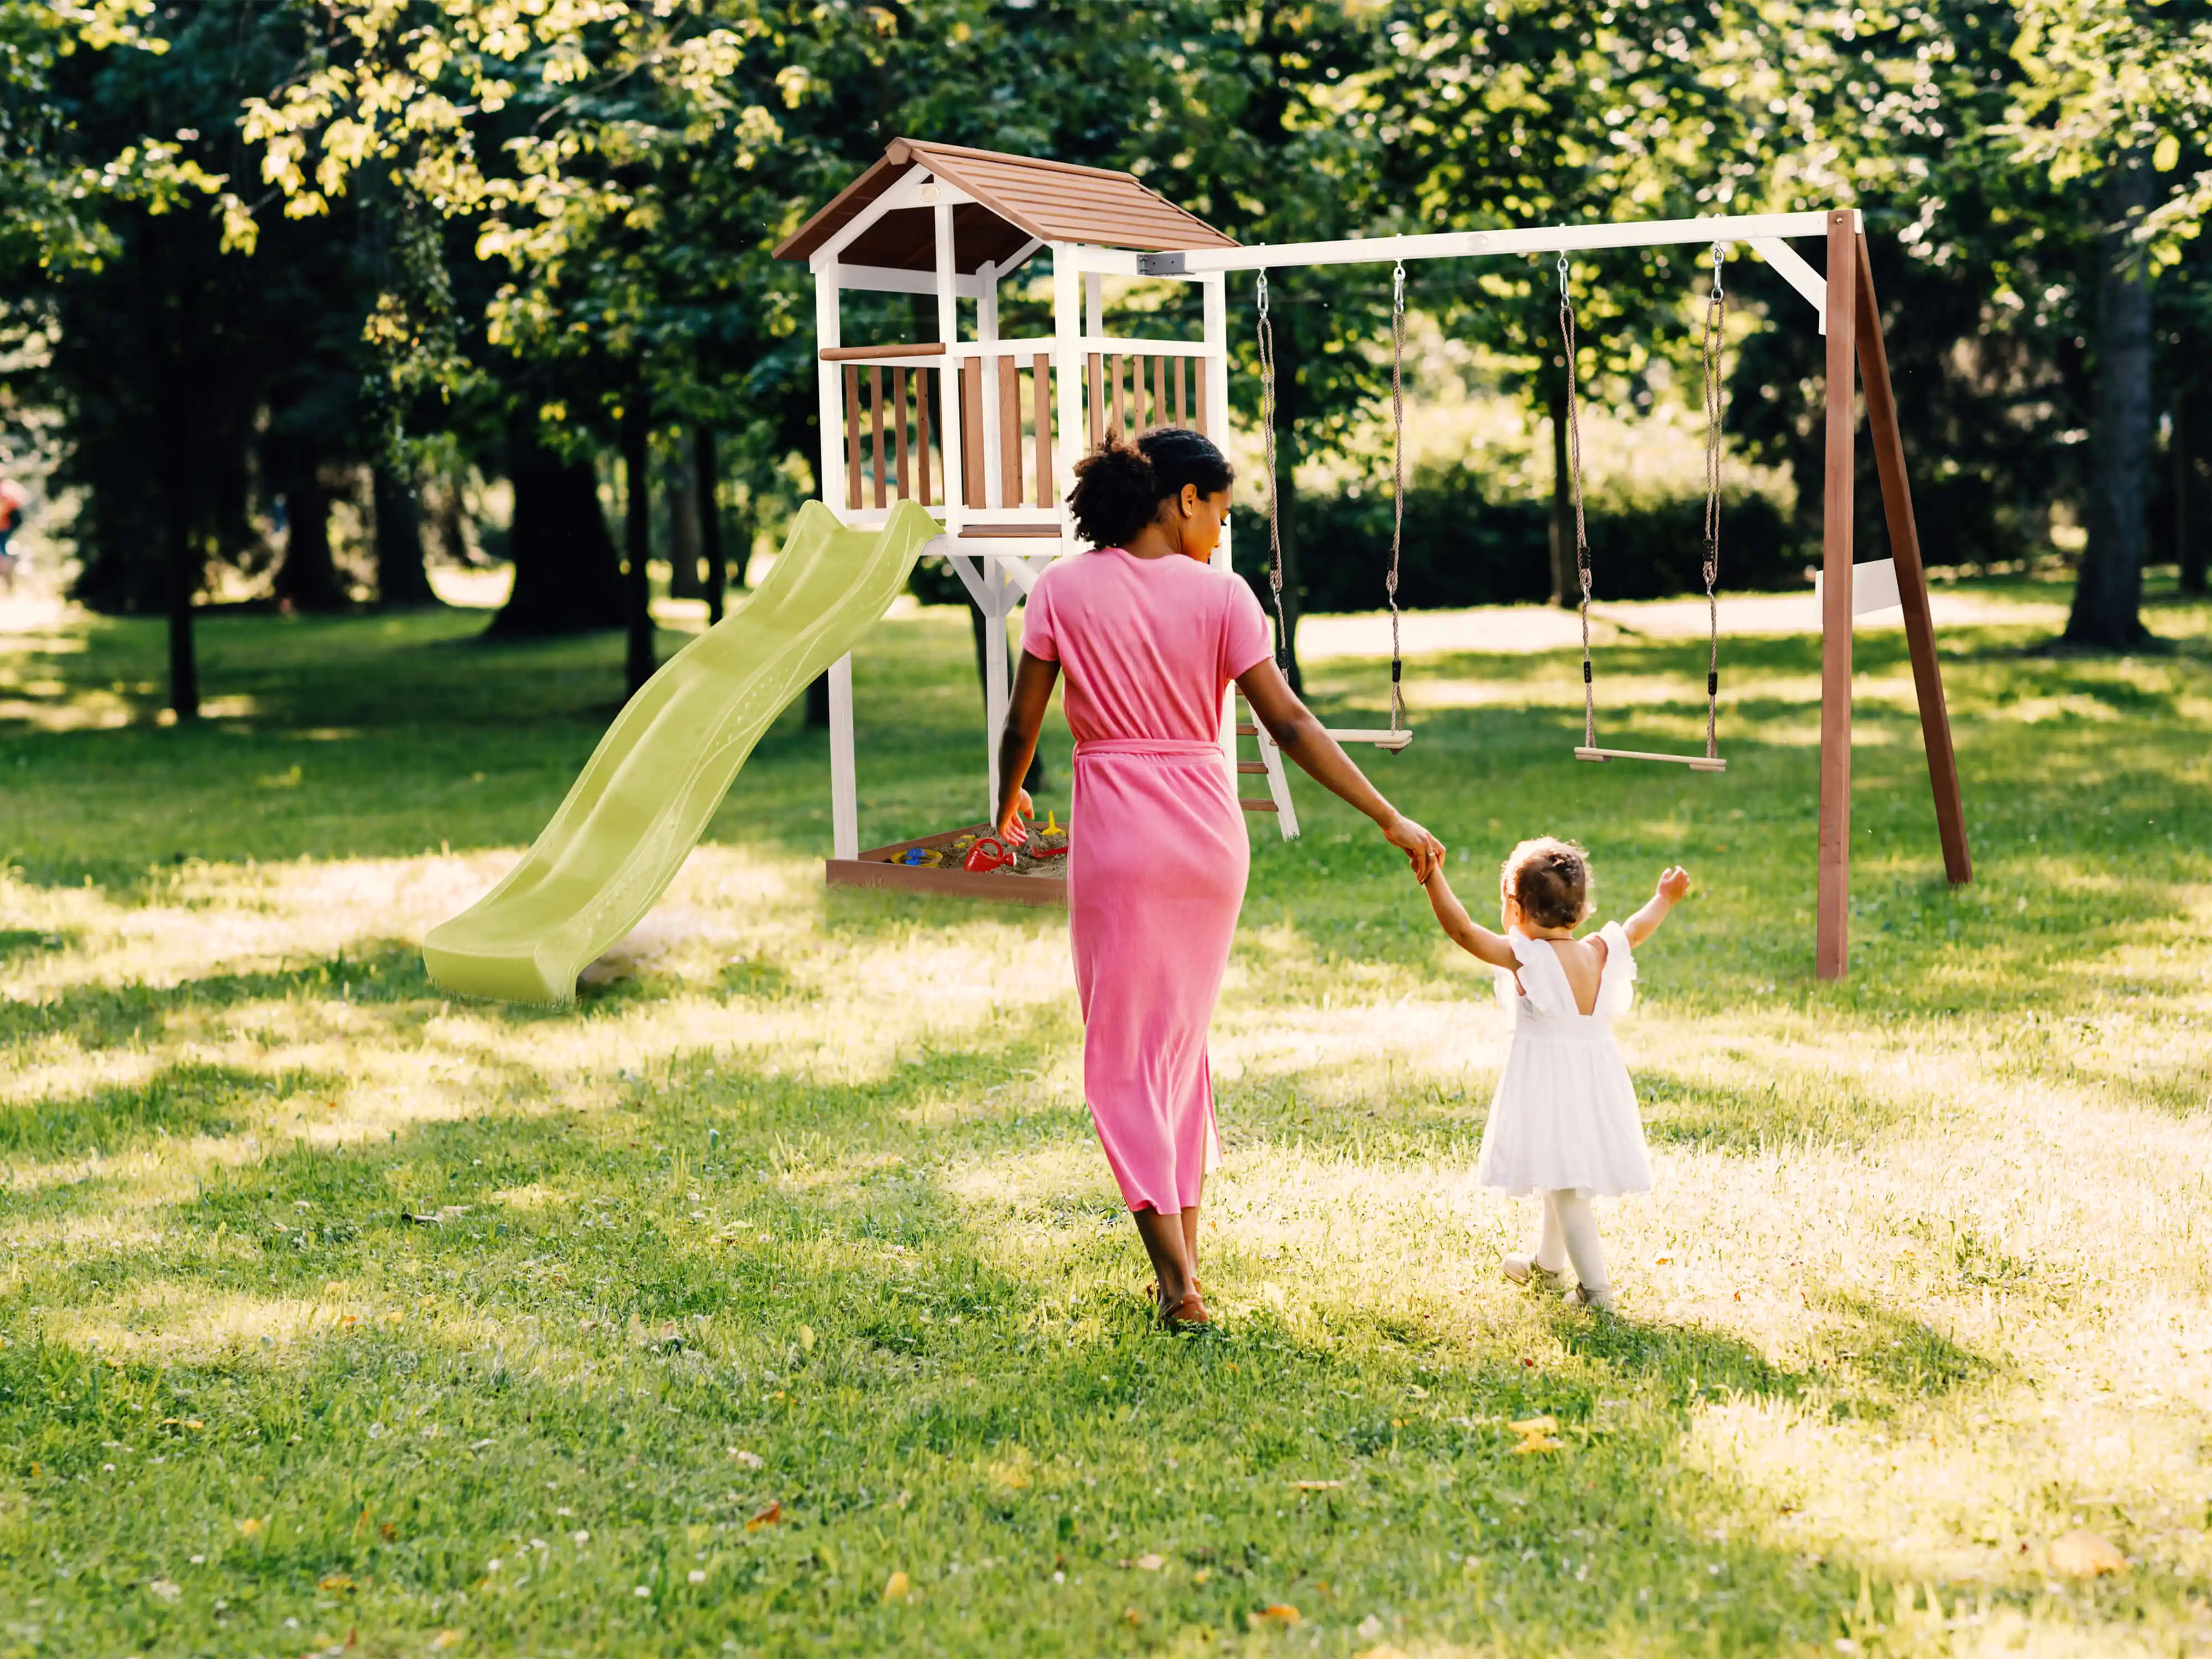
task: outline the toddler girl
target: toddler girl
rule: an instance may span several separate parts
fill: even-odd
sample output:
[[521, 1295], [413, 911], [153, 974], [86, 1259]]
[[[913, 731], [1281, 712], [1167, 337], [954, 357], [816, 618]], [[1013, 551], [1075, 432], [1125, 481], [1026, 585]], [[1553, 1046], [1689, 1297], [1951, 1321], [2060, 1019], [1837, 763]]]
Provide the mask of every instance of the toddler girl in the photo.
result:
[[1647, 1192], [1652, 1182], [1633, 1086], [1613, 1039], [1610, 1020], [1630, 1006], [1636, 972], [1632, 951], [1651, 935], [1692, 883], [1679, 866], [1664, 871], [1650, 901], [1625, 924], [1609, 922], [1590, 938], [1577, 939], [1573, 931], [1589, 915], [1590, 879], [1585, 851], [1574, 844], [1547, 837], [1521, 842], [1501, 867], [1503, 936], [1472, 921], [1437, 865], [1425, 885], [1445, 932], [1466, 951], [1498, 968], [1498, 995], [1513, 1018], [1510, 1046], [1481, 1143], [1477, 1179], [1512, 1196], [1537, 1192], [1544, 1199], [1541, 1228], [1533, 1252], [1505, 1255], [1503, 1270], [1513, 1280], [1559, 1289], [1571, 1261], [1578, 1281], [1569, 1298], [1610, 1311], [1615, 1305], [1589, 1198]]

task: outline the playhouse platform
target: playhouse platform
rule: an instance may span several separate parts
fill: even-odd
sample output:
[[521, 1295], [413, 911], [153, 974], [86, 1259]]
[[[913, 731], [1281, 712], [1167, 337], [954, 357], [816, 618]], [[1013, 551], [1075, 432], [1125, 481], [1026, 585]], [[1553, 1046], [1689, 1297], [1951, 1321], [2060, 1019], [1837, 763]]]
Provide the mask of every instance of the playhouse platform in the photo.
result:
[[825, 860], [825, 878], [830, 885], [893, 889], [1039, 907], [1065, 908], [1067, 903], [1065, 858], [1042, 862], [1030, 872], [1018, 872], [1008, 867], [977, 875], [963, 869], [911, 866], [902, 862], [909, 849], [936, 849], [968, 837], [993, 833], [989, 824], [978, 823], [916, 839], [864, 850], [853, 859]]

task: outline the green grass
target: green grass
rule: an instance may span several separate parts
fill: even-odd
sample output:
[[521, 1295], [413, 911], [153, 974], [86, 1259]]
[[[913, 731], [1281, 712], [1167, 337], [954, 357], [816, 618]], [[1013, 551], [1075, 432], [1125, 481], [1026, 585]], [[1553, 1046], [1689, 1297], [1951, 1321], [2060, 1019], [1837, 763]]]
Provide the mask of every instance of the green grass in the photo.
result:
[[[677, 887], [571, 1013], [455, 1004], [426, 981], [413, 941], [494, 877], [554, 808], [618, 698], [620, 641], [485, 647], [474, 616], [204, 624], [205, 722], [159, 725], [159, 629], [76, 619], [0, 644], [0, 1656], [866, 1653], [2170, 1652], [2212, 1641], [2212, 612], [2165, 602], [2154, 621], [2181, 649], [2125, 661], [2021, 657], [2030, 626], [1966, 629], [1944, 641], [1978, 880], [1944, 884], [1899, 636], [1860, 637], [1851, 978], [1811, 978], [1818, 655], [1809, 638], [1724, 641], [1726, 777], [1573, 765], [1580, 680], [1565, 653], [1436, 657], [1408, 671], [1419, 739], [1375, 775], [1449, 843], [1471, 898], [1512, 840], [1553, 830], [1591, 847], [1607, 915], [1630, 908], [1662, 862], [1689, 863], [1700, 889], [1647, 951], [1629, 1046], [1660, 1176], [1654, 1196], [1604, 1207], [1625, 1316], [1593, 1321], [1511, 1291], [1494, 1267], [1527, 1217], [1470, 1185], [1501, 1030], [1488, 993], [1363, 823], [1302, 784], [1297, 842], [1263, 824], [1214, 1047], [1228, 1162], [1208, 1192], [1206, 1279], [1220, 1333], [1170, 1340], [1146, 1328], [1140, 1255], [1088, 1129], [1062, 920], [896, 896], [824, 892], [826, 744], [790, 712], [764, 738]], [[889, 841], [979, 815], [984, 742], [963, 618], [927, 611], [884, 624], [856, 664], [865, 837]], [[1701, 645], [1634, 642], [1603, 655], [1609, 737], [1633, 747], [1687, 744], [1701, 720]], [[1377, 708], [1380, 665], [1323, 662], [1311, 679], [1330, 709]], [[2081, 1527], [2126, 1552], [2124, 1575], [2069, 1577], [2051, 1544]], [[1521, 1456], [1510, 1422], [1552, 1415], [1562, 1449]]]

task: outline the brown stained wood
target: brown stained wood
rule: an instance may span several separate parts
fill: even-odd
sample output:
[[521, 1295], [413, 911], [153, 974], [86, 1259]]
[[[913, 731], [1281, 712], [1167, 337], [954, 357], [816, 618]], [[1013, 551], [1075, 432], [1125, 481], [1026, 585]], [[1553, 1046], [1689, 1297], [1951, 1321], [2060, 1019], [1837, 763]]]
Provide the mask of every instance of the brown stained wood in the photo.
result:
[[1152, 423], [1156, 426], [1168, 424], [1170, 418], [1167, 409], [1167, 378], [1168, 359], [1163, 356], [1154, 358], [1152, 410]]
[[1109, 358], [1112, 385], [1111, 398], [1114, 434], [1119, 439], [1127, 436], [1123, 395], [1123, 357], [1117, 354]]
[[869, 375], [873, 469], [873, 505], [879, 510], [888, 506], [883, 373], [881, 367], [871, 365]]
[[[930, 455], [931, 447], [931, 392], [932, 371], [925, 368], [916, 371], [916, 451], [920, 501], [925, 507], [933, 505]], [[935, 371], [934, 379], [940, 395], [943, 385], [943, 371]]]
[[1007, 356], [997, 358], [997, 392], [1000, 406], [1000, 465], [1002, 505], [1009, 507], [1022, 505], [1023, 498], [1021, 410], [1018, 364], [1013, 357]]
[[932, 342], [921, 343], [826, 348], [819, 349], [819, 360], [827, 362], [865, 362], [901, 357], [943, 356], [946, 349], [943, 342]]
[[862, 505], [858, 368], [848, 364], [843, 370], [844, 420], [848, 466], [848, 508], [857, 511]]
[[893, 369], [892, 412], [896, 436], [896, 484], [897, 498], [902, 501], [910, 499], [908, 370], [902, 367]]
[[1103, 361], [1099, 353], [1088, 355], [1086, 361], [1085, 388], [1088, 415], [1088, 447], [1096, 448], [1102, 440], [1104, 428]]
[[1842, 209], [1829, 215], [1827, 239], [1822, 623], [1822, 653], [1815, 975], [1823, 980], [1841, 979], [1848, 969], [1851, 741], [1853, 507], [1857, 248], [1853, 212]]
[[1050, 360], [1047, 354], [1036, 354], [1032, 360], [1032, 390], [1036, 501], [1039, 506], [1056, 505], [1057, 496], [1052, 463], [1052, 410]]
[[1867, 246], [1863, 233], [1856, 237], [1856, 332], [1859, 373], [1863, 386], [1869, 430], [1882, 494], [1892, 554], [1895, 565], [1948, 881], [1955, 885], [1971, 883], [1972, 873], [1958, 770], [1936, 644], [1930, 603]]
[[984, 506], [986, 470], [981, 439], [982, 384], [981, 357], [963, 359], [959, 374], [963, 459], [962, 473], [963, 504], [972, 508]]
[[1186, 425], [1185, 384], [1187, 359], [1178, 356], [1174, 361], [1172, 381], [1173, 385], [1173, 418], [1177, 426]]
[[1194, 426], [1201, 434], [1208, 434], [1208, 412], [1209, 405], [1207, 392], [1208, 366], [1206, 358], [1194, 359]]

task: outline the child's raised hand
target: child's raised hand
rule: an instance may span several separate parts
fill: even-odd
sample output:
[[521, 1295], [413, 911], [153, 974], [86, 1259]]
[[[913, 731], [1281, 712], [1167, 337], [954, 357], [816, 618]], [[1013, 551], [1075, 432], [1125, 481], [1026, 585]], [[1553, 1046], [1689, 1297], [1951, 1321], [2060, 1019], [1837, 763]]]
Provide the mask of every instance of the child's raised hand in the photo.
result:
[[1692, 878], [1686, 869], [1679, 866], [1667, 868], [1658, 879], [1656, 890], [1657, 895], [1671, 904], [1686, 896], [1692, 888]]

